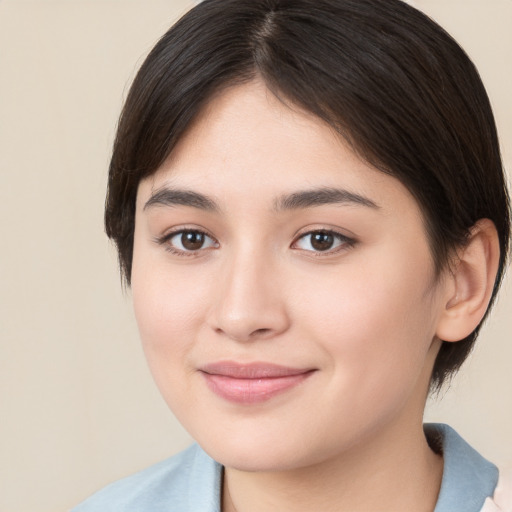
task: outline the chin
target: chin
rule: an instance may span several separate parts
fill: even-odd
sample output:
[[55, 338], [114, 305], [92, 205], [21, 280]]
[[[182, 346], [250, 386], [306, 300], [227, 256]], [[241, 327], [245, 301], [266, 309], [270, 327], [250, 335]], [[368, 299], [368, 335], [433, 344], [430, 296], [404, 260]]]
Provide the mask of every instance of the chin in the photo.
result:
[[252, 472], [277, 472], [303, 468], [321, 462], [331, 451], [329, 447], [322, 447], [315, 443], [308, 443], [303, 436], [283, 435], [283, 428], [278, 432], [265, 432], [263, 428], [258, 431], [250, 431], [220, 434], [216, 436], [212, 436], [210, 431], [207, 435], [195, 437], [199, 445], [215, 460], [224, 466], [241, 471]]
[[298, 468], [307, 465], [297, 454], [293, 455], [281, 450], [275, 450], [271, 447], [254, 447], [254, 450], [247, 446], [242, 450], [234, 450], [226, 447], [210, 452], [206, 450], [215, 460], [223, 465], [223, 466], [245, 472], [276, 472], [285, 471]]

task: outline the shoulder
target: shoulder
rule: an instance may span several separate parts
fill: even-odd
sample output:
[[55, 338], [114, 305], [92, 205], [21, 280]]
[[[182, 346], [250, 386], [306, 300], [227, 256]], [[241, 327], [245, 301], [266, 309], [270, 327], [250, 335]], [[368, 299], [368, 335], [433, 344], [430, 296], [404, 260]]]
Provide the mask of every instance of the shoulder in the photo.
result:
[[221, 466], [212, 459], [197, 445], [193, 445], [185, 451], [135, 474], [113, 483], [98, 492], [75, 508], [70, 512], [139, 512], [143, 510], [150, 510], [154, 512], [168, 511], [177, 512], [191, 512], [197, 510], [217, 512], [220, 499]]
[[485, 503], [484, 507], [481, 512], [512, 512], [512, 468], [508, 468], [507, 470], [500, 470], [498, 484], [495, 490], [493, 498], [488, 498]]

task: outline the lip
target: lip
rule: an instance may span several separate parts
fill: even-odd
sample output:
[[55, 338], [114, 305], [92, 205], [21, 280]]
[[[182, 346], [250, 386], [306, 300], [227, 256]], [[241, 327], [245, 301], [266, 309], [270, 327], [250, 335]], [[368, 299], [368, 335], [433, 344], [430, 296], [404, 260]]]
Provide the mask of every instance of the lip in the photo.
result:
[[251, 404], [264, 402], [279, 394], [283, 393], [297, 386], [310, 376], [316, 370], [311, 368], [295, 368], [261, 362], [242, 364], [230, 361], [222, 361], [202, 366], [200, 370], [210, 390], [219, 396], [229, 401], [241, 404]]

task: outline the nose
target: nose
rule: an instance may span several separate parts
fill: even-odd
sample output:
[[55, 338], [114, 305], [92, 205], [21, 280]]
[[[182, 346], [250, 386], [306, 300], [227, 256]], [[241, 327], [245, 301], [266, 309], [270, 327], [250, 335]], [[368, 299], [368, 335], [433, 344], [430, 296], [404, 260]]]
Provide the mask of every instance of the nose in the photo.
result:
[[246, 256], [240, 255], [232, 261], [225, 261], [223, 271], [215, 278], [219, 284], [209, 318], [210, 327], [217, 333], [239, 342], [245, 342], [260, 339], [270, 339], [284, 332], [289, 328], [290, 320], [286, 305], [285, 292], [278, 278], [279, 269], [265, 258], [249, 252]]

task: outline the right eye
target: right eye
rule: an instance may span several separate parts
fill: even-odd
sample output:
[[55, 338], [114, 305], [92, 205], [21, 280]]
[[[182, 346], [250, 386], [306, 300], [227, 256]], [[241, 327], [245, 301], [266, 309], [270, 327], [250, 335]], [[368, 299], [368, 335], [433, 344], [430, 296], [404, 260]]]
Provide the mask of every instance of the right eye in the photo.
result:
[[174, 254], [185, 256], [191, 255], [201, 250], [218, 247], [218, 243], [212, 238], [204, 232], [199, 230], [183, 229], [167, 234], [162, 240], [158, 241], [167, 247], [165, 248]]

